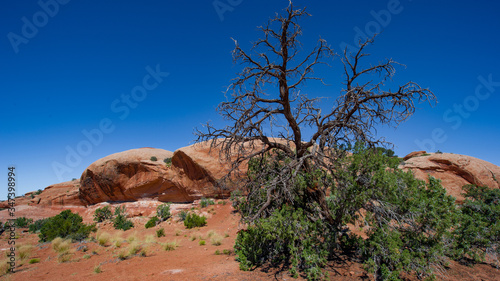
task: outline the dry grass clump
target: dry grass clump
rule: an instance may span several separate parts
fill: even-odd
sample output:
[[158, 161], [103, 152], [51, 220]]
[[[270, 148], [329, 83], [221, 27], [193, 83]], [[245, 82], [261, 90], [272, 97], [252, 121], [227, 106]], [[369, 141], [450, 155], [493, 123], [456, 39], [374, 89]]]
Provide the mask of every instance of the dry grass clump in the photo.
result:
[[211, 245], [218, 246], [222, 244], [223, 237], [216, 232], [217, 231], [211, 230], [207, 233], [208, 238], [210, 238]]
[[1, 261], [0, 262], [0, 276], [2, 276], [9, 273], [10, 272], [10, 268], [9, 259], [5, 259]]
[[109, 241], [110, 241], [111, 237], [111, 235], [109, 233], [105, 232], [101, 233], [98, 233], [96, 236], [97, 241], [100, 246], [107, 246]]
[[18, 248], [18, 254], [21, 261], [26, 259], [30, 257], [33, 249], [34, 248], [32, 245], [26, 244], [27, 245], [22, 245], [19, 247]]
[[127, 241], [130, 243], [132, 243], [134, 241], [138, 241], [137, 235], [137, 231], [135, 231], [135, 232], [131, 234], [127, 237]]
[[145, 239], [145, 242], [148, 243], [156, 243], [156, 239], [154, 235], [147, 235]]
[[172, 251], [176, 249], [178, 246], [179, 248], [179, 242], [178, 244], [177, 240], [173, 240], [175, 241], [168, 242], [164, 244], [162, 244], [163, 247], [165, 251]]
[[71, 240], [68, 239], [68, 240], [63, 239], [63, 238], [58, 237], [54, 239], [51, 244], [54, 251], [61, 254], [64, 253], [68, 253], [71, 244]]

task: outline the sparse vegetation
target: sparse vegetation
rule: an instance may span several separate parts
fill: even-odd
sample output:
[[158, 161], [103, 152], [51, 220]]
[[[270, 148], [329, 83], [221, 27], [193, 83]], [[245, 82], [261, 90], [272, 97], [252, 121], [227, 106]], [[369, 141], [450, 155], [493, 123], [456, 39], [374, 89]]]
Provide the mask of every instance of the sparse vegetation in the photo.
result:
[[130, 229], [134, 227], [134, 226], [133, 222], [127, 219], [126, 216], [126, 210], [125, 206], [123, 206], [115, 208], [115, 216], [113, 220], [113, 224], [115, 229], [120, 229], [125, 231]]
[[163, 160], [167, 167], [171, 167], [172, 163], [172, 158], [166, 158]]
[[214, 200], [205, 198], [202, 198], [200, 202], [200, 206], [203, 208], [207, 207], [209, 205], [213, 205], [215, 204]]
[[158, 160], [156, 156], [153, 156], [149, 159], [152, 161], [157, 161]]
[[33, 264], [38, 263], [40, 262], [40, 258], [34, 258], [30, 260], [29, 263], [29, 264]]
[[200, 240], [199, 243], [200, 246], [202, 246], [206, 244], [205, 240]]
[[165, 221], [166, 220], [171, 216], [170, 209], [170, 204], [162, 204], [157, 207], [157, 216], [161, 221]]
[[27, 245], [22, 245], [19, 247], [18, 248], [18, 254], [21, 261], [26, 259], [30, 257], [33, 249], [33, 246], [31, 245], [25, 244]]
[[188, 214], [189, 213], [185, 210], [183, 210], [179, 212], [178, 215], [180, 221], [185, 221], [186, 218]]
[[25, 228], [29, 226], [33, 221], [34, 220], [29, 218], [23, 217], [19, 217], [14, 220], [14, 224], [15, 224], [17, 228]]
[[165, 243], [164, 245], [163, 243], [163, 247], [165, 251], [172, 251], [176, 249], [178, 246], [179, 248], [179, 244], [175, 239], [174, 241]]
[[210, 241], [212, 245], [216, 246], [220, 246], [222, 243], [223, 237], [216, 233], [214, 235], [210, 237]]
[[158, 238], [163, 237], [165, 236], [165, 232], [163, 228], [161, 228], [156, 231], [156, 235]]
[[66, 253], [68, 252], [71, 245], [71, 240], [67, 239], [63, 239], [63, 238], [58, 237], [54, 239], [53, 239], [51, 243], [52, 248], [55, 252], [60, 253]]
[[189, 229], [196, 227], [201, 227], [206, 225], [206, 217], [204, 216], [200, 216], [194, 213], [189, 213], [184, 221], [184, 225]]
[[96, 231], [95, 225], [87, 225], [82, 223], [83, 219], [80, 215], [72, 213], [71, 210], [66, 210], [53, 217], [51, 217], [42, 222], [41, 225], [39, 237], [41, 242], [51, 241], [57, 237], [70, 239], [78, 241], [84, 240], [90, 233]]
[[98, 233], [97, 238], [98, 244], [101, 246], [107, 246], [107, 245], [111, 238], [111, 235], [109, 233], [105, 232], [101, 233]]
[[153, 216], [145, 225], [145, 227], [146, 229], [151, 228], [156, 226], [159, 221], [159, 218], [157, 216]]
[[113, 215], [110, 206], [103, 206], [105, 207], [98, 208], [95, 210], [94, 215], [94, 221], [99, 223], [107, 220], [111, 220], [113, 217]]
[[101, 266], [100, 265], [96, 265], [93, 270], [94, 272], [94, 273], [98, 274], [102, 272]]

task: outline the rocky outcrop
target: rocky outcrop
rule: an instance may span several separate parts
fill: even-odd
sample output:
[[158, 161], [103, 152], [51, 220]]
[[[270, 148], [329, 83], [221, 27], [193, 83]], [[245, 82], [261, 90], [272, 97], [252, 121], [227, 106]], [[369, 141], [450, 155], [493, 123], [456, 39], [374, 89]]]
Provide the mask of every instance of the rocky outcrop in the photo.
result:
[[[228, 196], [231, 190], [220, 190], [217, 186], [217, 182], [228, 170], [229, 165], [223, 165], [219, 160], [218, 151], [212, 150], [206, 142], [178, 149], [175, 153], [160, 149], [148, 148], [135, 149], [114, 154], [103, 158], [90, 165], [81, 176], [81, 186], [80, 191], [81, 197], [88, 205], [109, 201], [113, 202], [122, 201], [135, 201], [145, 198], [152, 198], [165, 202], [188, 202], [205, 197], [215, 197]], [[163, 160], [171, 157], [171, 164], [167, 165]], [[151, 157], [157, 157], [156, 161], [151, 160]]]
[[407, 155], [402, 159], [405, 160], [405, 161], [411, 158], [425, 155], [428, 153], [425, 151], [414, 151], [416, 152], [412, 152]]
[[[30, 205], [53, 206], [85, 206], [85, 202], [81, 199], [79, 190], [80, 186], [80, 182], [76, 180], [70, 181], [52, 185], [47, 187], [39, 194], [33, 193], [33, 198], [30, 199]], [[31, 197], [30, 193], [25, 196]]]
[[423, 180], [427, 180], [429, 175], [441, 180], [443, 186], [449, 194], [455, 197], [460, 202], [464, 200], [462, 187], [468, 184], [472, 184], [480, 186], [487, 186], [491, 188], [500, 188], [500, 167], [488, 162], [473, 157], [462, 155], [447, 153], [435, 153], [425, 156], [417, 156], [426, 154], [419, 154], [407, 159], [401, 167], [406, 170], [412, 170], [416, 177]]
[[93, 204], [108, 201], [135, 201], [142, 198], [150, 198], [157, 197], [162, 194], [168, 193], [174, 201], [184, 201], [188, 200], [186, 194], [176, 186], [170, 182], [171, 174], [170, 169], [163, 160], [165, 159], [172, 158], [173, 153], [165, 150], [152, 148], [140, 148], [113, 154], [98, 160], [90, 165], [83, 173], [80, 179], [81, 185], [80, 189], [81, 197], [88, 204]]

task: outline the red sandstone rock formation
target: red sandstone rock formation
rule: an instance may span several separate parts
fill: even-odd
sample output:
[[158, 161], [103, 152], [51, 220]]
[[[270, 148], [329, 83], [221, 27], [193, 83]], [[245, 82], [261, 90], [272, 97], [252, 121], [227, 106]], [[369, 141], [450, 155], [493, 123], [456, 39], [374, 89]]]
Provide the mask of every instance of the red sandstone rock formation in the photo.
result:
[[469, 184], [481, 186], [487, 186], [491, 188], [500, 188], [500, 167], [493, 164], [473, 157], [462, 155], [448, 153], [436, 154], [434, 153], [427, 156], [421, 156], [405, 158], [405, 164], [400, 168], [412, 170], [416, 177], [423, 180], [427, 180], [429, 175], [441, 180], [443, 186], [449, 194], [455, 197], [460, 202], [464, 200], [462, 186]]

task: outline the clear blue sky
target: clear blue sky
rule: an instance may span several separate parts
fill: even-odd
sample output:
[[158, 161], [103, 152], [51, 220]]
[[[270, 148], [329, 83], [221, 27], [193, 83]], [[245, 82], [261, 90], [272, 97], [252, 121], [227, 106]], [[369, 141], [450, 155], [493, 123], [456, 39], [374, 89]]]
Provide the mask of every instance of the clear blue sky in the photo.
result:
[[[96, 160], [110, 154], [134, 148], [153, 147], [174, 150], [192, 143], [194, 129], [209, 120], [220, 123], [220, 119], [213, 109], [224, 99], [223, 91], [240, 68], [232, 63], [233, 36], [245, 47], [261, 36], [256, 28], [288, 5], [286, 0], [221, 0], [215, 2], [222, 10], [230, 1], [233, 5], [218, 13], [212, 0], [199, 1], [121, 0], [98, 1], [64, 0], [4, 0], [0, 12], [0, 72], [2, 98], [0, 114], [0, 200], [7, 197], [7, 167], [15, 164], [18, 174], [18, 195], [62, 181], [78, 178], [86, 167]], [[397, 129], [380, 128], [379, 134], [394, 144], [396, 153], [401, 156], [416, 150], [441, 151], [469, 155], [500, 165], [500, 151], [498, 147], [500, 136], [500, 17], [500, 3], [496, 1], [354, 0], [350, 1], [294, 1], [297, 6], [306, 5], [313, 16], [303, 21], [304, 49], [310, 48], [321, 35], [337, 51], [342, 42], [353, 45], [359, 31], [367, 33], [383, 30], [371, 51], [375, 60], [389, 57], [408, 66], [398, 69], [394, 82], [401, 83], [411, 80], [431, 89], [440, 101], [433, 109], [424, 103], [412, 118]], [[318, 73], [332, 86], [325, 87], [310, 86], [307, 90], [314, 95], [337, 97], [342, 70], [334, 63], [334, 67]]]

